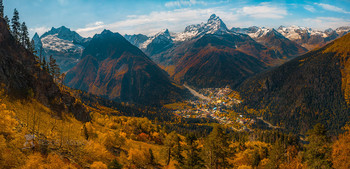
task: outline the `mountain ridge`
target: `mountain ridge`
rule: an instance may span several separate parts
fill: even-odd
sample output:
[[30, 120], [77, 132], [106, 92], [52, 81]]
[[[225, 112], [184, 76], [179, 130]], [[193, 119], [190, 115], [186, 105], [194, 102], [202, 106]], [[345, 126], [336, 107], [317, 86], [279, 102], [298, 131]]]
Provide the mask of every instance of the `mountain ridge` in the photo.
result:
[[109, 98], [109, 99], [142, 104], [158, 104], [178, 99], [182, 97], [183, 90], [178, 87], [169, 79], [167, 74], [161, 69], [148, 57], [139, 49], [126, 40], [123, 36], [118, 33], [113, 33], [105, 29], [101, 34], [96, 34], [84, 51], [82, 59], [72, 70], [67, 73], [65, 81], [68, 86], [78, 89], [84, 90], [97, 95]]

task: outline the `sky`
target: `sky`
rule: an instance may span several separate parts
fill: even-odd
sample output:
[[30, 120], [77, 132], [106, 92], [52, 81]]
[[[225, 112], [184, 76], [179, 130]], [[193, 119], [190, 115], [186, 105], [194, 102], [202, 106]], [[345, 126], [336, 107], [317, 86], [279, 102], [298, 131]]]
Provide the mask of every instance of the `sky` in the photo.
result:
[[171, 32], [180, 32], [184, 31], [185, 27], [192, 24], [199, 24], [207, 21], [211, 14], [215, 14], [223, 20], [228, 28], [256, 26], [273, 28], [277, 28], [281, 25], [288, 26], [294, 25], [312, 28], [322, 30], [329, 28], [334, 29], [341, 26], [350, 26], [350, 0], [280, 0], [268, 1], [246, 0], [4, 0], [5, 14], [12, 18], [13, 12], [15, 8], [19, 11], [21, 22], [26, 22], [32, 37], [36, 31], [40, 35], [54, 27], [65, 26], [77, 32], [84, 37], [91, 37], [105, 29], [124, 34], [136, 34], [140, 33], [150, 35], [167, 28]]

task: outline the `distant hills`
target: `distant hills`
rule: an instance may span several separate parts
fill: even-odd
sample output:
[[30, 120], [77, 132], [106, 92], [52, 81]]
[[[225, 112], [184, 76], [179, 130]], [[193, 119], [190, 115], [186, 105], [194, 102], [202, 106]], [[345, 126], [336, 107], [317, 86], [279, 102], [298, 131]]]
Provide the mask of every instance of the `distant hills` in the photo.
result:
[[181, 98], [184, 91], [173, 83], [169, 78], [165, 71], [160, 68], [139, 49], [127, 41], [124, 37], [117, 33], [113, 33], [107, 30], [105, 30], [100, 34], [95, 35], [85, 49], [83, 53], [82, 58], [78, 64], [66, 74], [65, 82], [68, 86], [90, 92], [90, 93], [108, 98], [108, 99], [143, 104], [160, 104], [165, 102], [174, 101]]
[[262, 116], [269, 121], [287, 128], [288, 130], [305, 132], [317, 123], [323, 123], [332, 131], [339, 130], [349, 119], [350, 85], [350, 62], [349, 58], [350, 52], [350, 33], [340, 38], [319, 49], [310, 52], [267, 72], [248, 79], [238, 87], [245, 105], [255, 109], [260, 110]]

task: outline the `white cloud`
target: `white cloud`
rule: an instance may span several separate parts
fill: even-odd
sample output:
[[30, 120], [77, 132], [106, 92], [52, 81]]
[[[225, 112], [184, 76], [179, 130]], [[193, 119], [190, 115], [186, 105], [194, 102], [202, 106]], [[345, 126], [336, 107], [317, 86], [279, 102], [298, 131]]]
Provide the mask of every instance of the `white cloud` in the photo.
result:
[[96, 21], [96, 22], [88, 24], [85, 28], [80, 28], [75, 31], [83, 36], [88, 36], [90, 35], [85, 35], [85, 33], [90, 32], [95, 32], [95, 31], [103, 29], [103, 28], [107, 26], [101, 21]]
[[335, 29], [342, 26], [350, 25], [350, 20], [348, 19], [339, 18], [331, 17], [317, 17], [315, 18], [309, 18], [303, 19], [304, 25], [310, 27], [316, 28], [322, 30], [329, 28]]
[[350, 12], [347, 11], [343, 9], [332, 5], [321, 3], [316, 3], [314, 4], [318, 5], [324, 9], [330, 11], [342, 13], [350, 14]]
[[33, 34], [38, 33], [39, 37], [40, 36], [46, 32], [50, 30], [50, 28], [48, 27], [36, 27], [34, 28], [30, 28], [29, 31], [31, 35], [35, 35]]
[[284, 18], [284, 16], [288, 14], [286, 8], [284, 7], [272, 5], [269, 3], [260, 3], [259, 5], [255, 6], [249, 6], [243, 7], [243, 8], [240, 12], [241, 14], [251, 16], [249, 17], [258, 18], [264, 18], [275, 19], [279, 19]]
[[316, 11], [314, 7], [310, 5], [305, 5], [304, 8], [305, 9], [311, 12], [315, 12]]
[[168, 7], [183, 7], [201, 4], [202, 5], [207, 5], [207, 3], [203, 1], [191, 0], [178, 0], [176, 1], [172, 1], [165, 3], [165, 6]]
[[122, 34], [131, 34], [140, 33], [149, 35], [159, 31], [162, 29], [167, 28], [172, 32], [180, 32], [184, 30], [186, 26], [197, 23], [206, 22], [210, 15], [214, 13], [223, 19], [224, 23], [232, 23], [238, 20], [238, 16], [232, 12], [228, 12], [224, 10], [219, 8], [201, 9], [192, 9], [187, 8], [183, 9], [178, 9], [170, 11], [155, 12], [145, 15], [129, 15], [126, 20], [119, 21], [111, 24], [96, 24], [96, 22], [88, 25], [84, 28], [77, 29], [76, 31], [80, 34], [85, 37], [92, 36], [97, 33], [99, 33], [104, 29], [108, 29], [114, 32], [118, 32]]

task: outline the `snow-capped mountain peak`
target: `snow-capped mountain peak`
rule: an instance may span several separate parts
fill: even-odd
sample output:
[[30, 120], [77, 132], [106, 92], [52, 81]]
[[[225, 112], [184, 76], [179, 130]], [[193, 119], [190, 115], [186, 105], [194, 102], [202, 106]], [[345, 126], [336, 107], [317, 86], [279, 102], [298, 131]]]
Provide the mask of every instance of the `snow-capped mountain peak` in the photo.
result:
[[282, 26], [281, 26], [276, 30], [280, 33], [287, 38], [291, 40], [295, 40], [302, 39], [302, 36], [306, 34], [306, 35], [311, 36], [315, 35], [320, 36], [321, 36], [324, 38], [328, 37], [328, 34], [325, 32], [316, 30], [311, 28], [306, 27], [302, 27], [293, 25], [288, 27]]
[[216, 31], [220, 30], [222, 31], [226, 31], [228, 30], [225, 24], [219, 17], [214, 14], [210, 16], [206, 25], [207, 28], [210, 29], [215, 32]]
[[64, 40], [71, 41], [77, 43], [82, 43], [84, 42], [84, 38], [79, 35], [79, 34], [74, 31], [72, 31], [68, 28], [64, 26], [60, 26], [62, 27], [56, 28], [52, 27], [51, 30], [45, 33], [41, 36], [41, 39], [46, 37], [47, 36], [51, 35], [55, 35], [59, 38]]
[[250, 37], [254, 39], [255, 38], [259, 38], [264, 36], [271, 31], [273, 31], [273, 29], [262, 27], [260, 29], [259, 27], [256, 31], [256, 32], [247, 33]]
[[341, 35], [345, 35], [346, 33], [350, 32], [350, 26], [343, 26], [341, 27], [340, 27], [335, 30], [337, 34]]
[[86, 45], [90, 39], [83, 38], [77, 33], [64, 26], [57, 28], [53, 28], [49, 31], [45, 33], [40, 37], [40, 39], [38, 35], [34, 35], [33, 39], [35, 43], [35, 47], [36, 51], [40, 52], [40, 48], [42, 47], [41, 55], [47, 58], [51, 55], [55, 58], [60, 67], [63, 72], [67, 71], [74, 66], [79, 60], [84, 49], [84, 45]]
[[219, 17], [214, 14], [212, 14], [208, 20], [207, 23], [203, 23], [195, 25], [191, 25], [186, 27], [184, 32], [180, 33], [175, 36], [174, 41], [184, 41], [193, 38], [193, 37], [202, 36], [206, 34], [221, 34], [232, 33], [227, 28], [225, 24]]
[[256, 39], [263, 37], [269, 34], [273, 34], [279, 36], [284, 36], [279, 33], [273, 28], [269, 28], [263, 27], [251, 26], [253, 27], [243, 28], [235, 28], [235, 27], [230, 30], [233, 32], [235, 32], [249, 35], [251, 38]]

